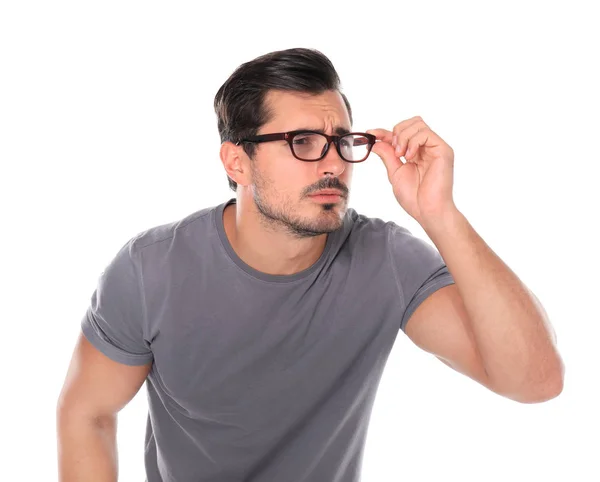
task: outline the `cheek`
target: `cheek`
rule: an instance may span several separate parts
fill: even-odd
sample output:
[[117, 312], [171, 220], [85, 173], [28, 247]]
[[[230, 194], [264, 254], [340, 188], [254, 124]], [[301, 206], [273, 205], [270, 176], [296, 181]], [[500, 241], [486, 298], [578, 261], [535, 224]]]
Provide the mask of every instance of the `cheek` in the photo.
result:
[[310, 184], [315, 182], [314, 174], [311, 175], [310, 166], [298, 165], [291, 163], [285, 163], [283, 162], [278, 165], [273, 167], [269, 174], [277, 191], [284, 193], [295, 194], [307, 188]]
[[276, 165], [266, 166], [259, 170], [255, 170], [253, 174], [253, 182], [264, 198], [269, 198], [273, 200], [278, 199], [292, 195], [297, 187], [294, 183], [295, 173], [281, 165]]

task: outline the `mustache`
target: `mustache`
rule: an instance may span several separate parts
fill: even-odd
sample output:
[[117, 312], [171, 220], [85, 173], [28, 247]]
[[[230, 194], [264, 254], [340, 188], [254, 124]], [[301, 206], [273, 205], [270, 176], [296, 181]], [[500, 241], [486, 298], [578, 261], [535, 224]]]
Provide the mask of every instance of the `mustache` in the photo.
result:
[[336, 178], [327, 178], [312, 188], [309, 192], [313, 192], [322, 190], [327, 189], [334, 189], [338, 190], [347, 196], [349, 192], [348, 188]]

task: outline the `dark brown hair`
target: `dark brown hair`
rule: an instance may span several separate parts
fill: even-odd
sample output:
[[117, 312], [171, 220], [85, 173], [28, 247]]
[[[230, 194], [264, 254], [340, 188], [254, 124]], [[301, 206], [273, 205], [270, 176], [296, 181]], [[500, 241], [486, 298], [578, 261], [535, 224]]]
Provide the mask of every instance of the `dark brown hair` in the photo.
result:
[[[301, 92], [317, 95], [329, 90], [338, 90], [343, 98], [352, 125], [352, 112], [348, 99], [340, 90], [340, 79], [331, 61], [323, 54], [316, 49], [294, 48], [265, 54], [239, 66], [219, 89], [214, 100], [214, 105], [221, 142], [230, 141], [234, 143], [246, 137], [256, 135], [259, 129], [272, 118], [272, 114], [263, 103], [266, 95], [270, 89]], [[251, 143], [244, 143], [244, 151], [252, 159], [255, 153], [256, 145]], [[230, 188], [235, 192], [238, 184], [227, 176]]]

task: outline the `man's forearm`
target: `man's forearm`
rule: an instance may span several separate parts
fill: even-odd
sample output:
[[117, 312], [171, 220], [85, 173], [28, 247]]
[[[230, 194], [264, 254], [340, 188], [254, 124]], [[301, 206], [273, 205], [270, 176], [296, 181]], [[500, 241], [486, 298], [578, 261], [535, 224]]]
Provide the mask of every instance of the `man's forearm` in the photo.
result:
[[58, 458], [59, 482], [116, 482], [118, 475], [118, 462], [116, 436], [117, 417], [99, 419], [95, 420], [81, 416], [69, 414], [66, 409], [57, 412]]

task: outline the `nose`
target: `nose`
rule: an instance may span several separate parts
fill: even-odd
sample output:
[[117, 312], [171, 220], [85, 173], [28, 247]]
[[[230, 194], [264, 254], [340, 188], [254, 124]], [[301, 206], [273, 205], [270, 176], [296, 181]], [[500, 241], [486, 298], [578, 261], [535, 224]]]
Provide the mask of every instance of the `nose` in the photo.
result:
[[336, 148], [335, 144], [333, 141], [328, 144], [326, 156], [318, 162], [319, 173], [322, 175], [329, 173], [335, 176], [339, 176], [343, 173], [347, 166], [347, 162], [342, 159], [339, 155]]

